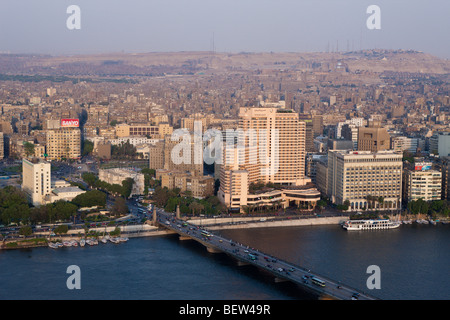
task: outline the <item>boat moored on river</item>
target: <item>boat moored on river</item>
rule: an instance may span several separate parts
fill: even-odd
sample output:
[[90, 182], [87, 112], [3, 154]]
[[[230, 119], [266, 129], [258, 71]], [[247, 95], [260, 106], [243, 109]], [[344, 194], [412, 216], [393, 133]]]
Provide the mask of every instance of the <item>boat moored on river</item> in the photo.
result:
[[345, 221], [344, 225], [343, 223], [343, 228], [349, 231], [377, 230], [390, 229], [396, 228], [400, 226], [400, 223], [398, 222], [387, 219], [375, 220], [371, 219], [369, 220], [351, 220]]

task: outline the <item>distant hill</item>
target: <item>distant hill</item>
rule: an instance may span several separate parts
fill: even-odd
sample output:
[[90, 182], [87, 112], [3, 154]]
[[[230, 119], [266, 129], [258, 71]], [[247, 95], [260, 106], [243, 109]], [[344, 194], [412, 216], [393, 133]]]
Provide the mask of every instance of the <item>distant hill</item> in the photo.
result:
[[438, 58], [423, 52], [398, 50], [367, 50], [355, 52], [329, 53], [223, 53], [201, 52], [166, 52], [144, 53], [116, 53], [89, 55], [63, 56], [0, 54], [0, 74], [15, 75], [87, 76], [96, 77], [155, 76], [192, 74], [202, 72], [212, 72], [245, 71], [269, 69], [308, 71], [306, 70], [318, 70], [327, 71], [343, 65], [348, 72], [373, 72], [377, 73], [392, 72], [424, 73], [431, 74], [450, 74], [450, 61]]

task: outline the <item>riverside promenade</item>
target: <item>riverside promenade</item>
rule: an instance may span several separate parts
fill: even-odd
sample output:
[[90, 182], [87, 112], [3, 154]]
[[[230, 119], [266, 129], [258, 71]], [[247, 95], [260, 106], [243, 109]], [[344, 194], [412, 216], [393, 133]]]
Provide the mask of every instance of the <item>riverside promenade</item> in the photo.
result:
[[289, 227], [302, 226], [325, 225], [338, 225], [350, 218], [347, 216], [337, 216], [315, 217], [282, 217], [284, 218], [269, 216], [264, 217], [236, 217], [214, 218], [204, 218], [182, 219], [192, 224], [204, 226], [211, 230], [236, 229], [253, 228], [276, 227]]

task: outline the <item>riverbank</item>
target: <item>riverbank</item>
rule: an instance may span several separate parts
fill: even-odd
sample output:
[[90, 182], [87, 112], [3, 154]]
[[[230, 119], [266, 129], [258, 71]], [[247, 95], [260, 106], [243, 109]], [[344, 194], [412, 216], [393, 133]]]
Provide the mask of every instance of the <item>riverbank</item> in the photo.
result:
[[[24, 239], [16, 239], [6, 240], [0, 243], [0, 250], [24, 249], [42, 247], [48, 247], [49, 242], [77, 241], [81, 240], [83, 237], [84, 239], [91, 238], [98, 238], [94, 236], [86, 237], [78, 233], [69, 233], [65, 235], [51, 236], [47, 233], [47, 234], [40, 233], [38, 238]], [[129, 231], [121, 232], [120, 235], [129, 238], [147, 237], [156, 236], [162, 236], [176, 233], [170, 230], [164, 230], [157, 227], [152, 227], [150, 228], [145, 228], [145, 230]]]
[[[187, 218], [185, 221], [194, 225], [205, 227], [209, 230], [224, 230], [239, 229], [262, 228], [272, 228], [323, 225], [341, 225], [344, 221], [349, 220], [349, 216], [303, 217], [290, 217], [280, 218], [279, 216], [267, 217], [233, 217], [211, 218]], [[22, 249], [47, 246], [49, 241], [66, 241], [79, 240], [87, 236], [79, 230], [69, 230], [66, 235], [50, 236], [49, 232], [34, 233], [34, 238], [29, 239], [17, 238], [0, 242], [0, 250], [15, 249]], [[141, 224], [143, 225], [120, 226], [120, 235], [130, 238], [172, 235], [176, 232], [148, 224]], [[89, 232], [93, 232], [99, 235], [105, 235], [115, 230], [115, 227], [101, 227], [97, 228], [91, 228]], [[415, 216], [405, 218], [414, 222], [419, 218]], [[397, 217], [389, 217], [394, 221]]]
[[257, 217], [222, 218], [196, 219], [191, 219], [185, 221], [197, 225], [201, 225], [211, 230], [234, 229], [254, 228], [275, 227], [309, 226], [316, 225], [333, 225], [340, 224], [350, 218], [347, 216], [334, 216], [332, 217], [296, 218], [289, 217], [280, 219], [279, 217], [263, 217], [265, 218]]

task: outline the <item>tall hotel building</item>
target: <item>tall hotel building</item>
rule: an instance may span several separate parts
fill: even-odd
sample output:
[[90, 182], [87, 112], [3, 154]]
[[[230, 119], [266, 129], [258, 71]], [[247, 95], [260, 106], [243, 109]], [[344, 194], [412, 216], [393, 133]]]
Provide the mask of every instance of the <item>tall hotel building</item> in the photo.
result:
[[[231, 146], [224, 145], [223, 158], [220, 175], [220, 188], [218, 194], [219, 199], [229, 208], [235, 210], [244, 206], [271, 206], [282, 203], [284, 207], [288, 206], [290, 201], [295, 201], [298, 205], [309, 204], [313, 206], [320, 198], [319, 192], [314, 188], [305, 186], [311, 180], [305, 177], [305, 122], [300, 120], [298, 113], [282, 108], [240, 108], [239, 118], [240, 116], [237, 145]], [[250, 194], [249, 187], [252, 183], [276, 184], [280, 187], [275, 190]]]
[[[306, 123], [303, 121], [299, 121], [299, 114], [287, 109], [273, 108], [241, 108], [239, 116], [240, 118], [239, 126], [241, 135], [237, 140], [243, 142], [244, 150], [244, 156], [242, 168], [248, 171], [248, 184], [260, 181], [267, 183], [277, 183], [287, 185], [300, 185], [304, 183], [305, 163], [305, 135]], [[252, 131], [254, 134], [252, 142]]]
[[402, 170], [403, 166], [402, 159], [402, 152], [386, 151], [373, 152], [367, 151], [354, 151], [330, 150], [328, 153], [327, 193], [332, 202], [339, 205], [344, 205], [348, 200], [349, 210], [373, 209], [379, 210], [400, 209], [402, 194]]

